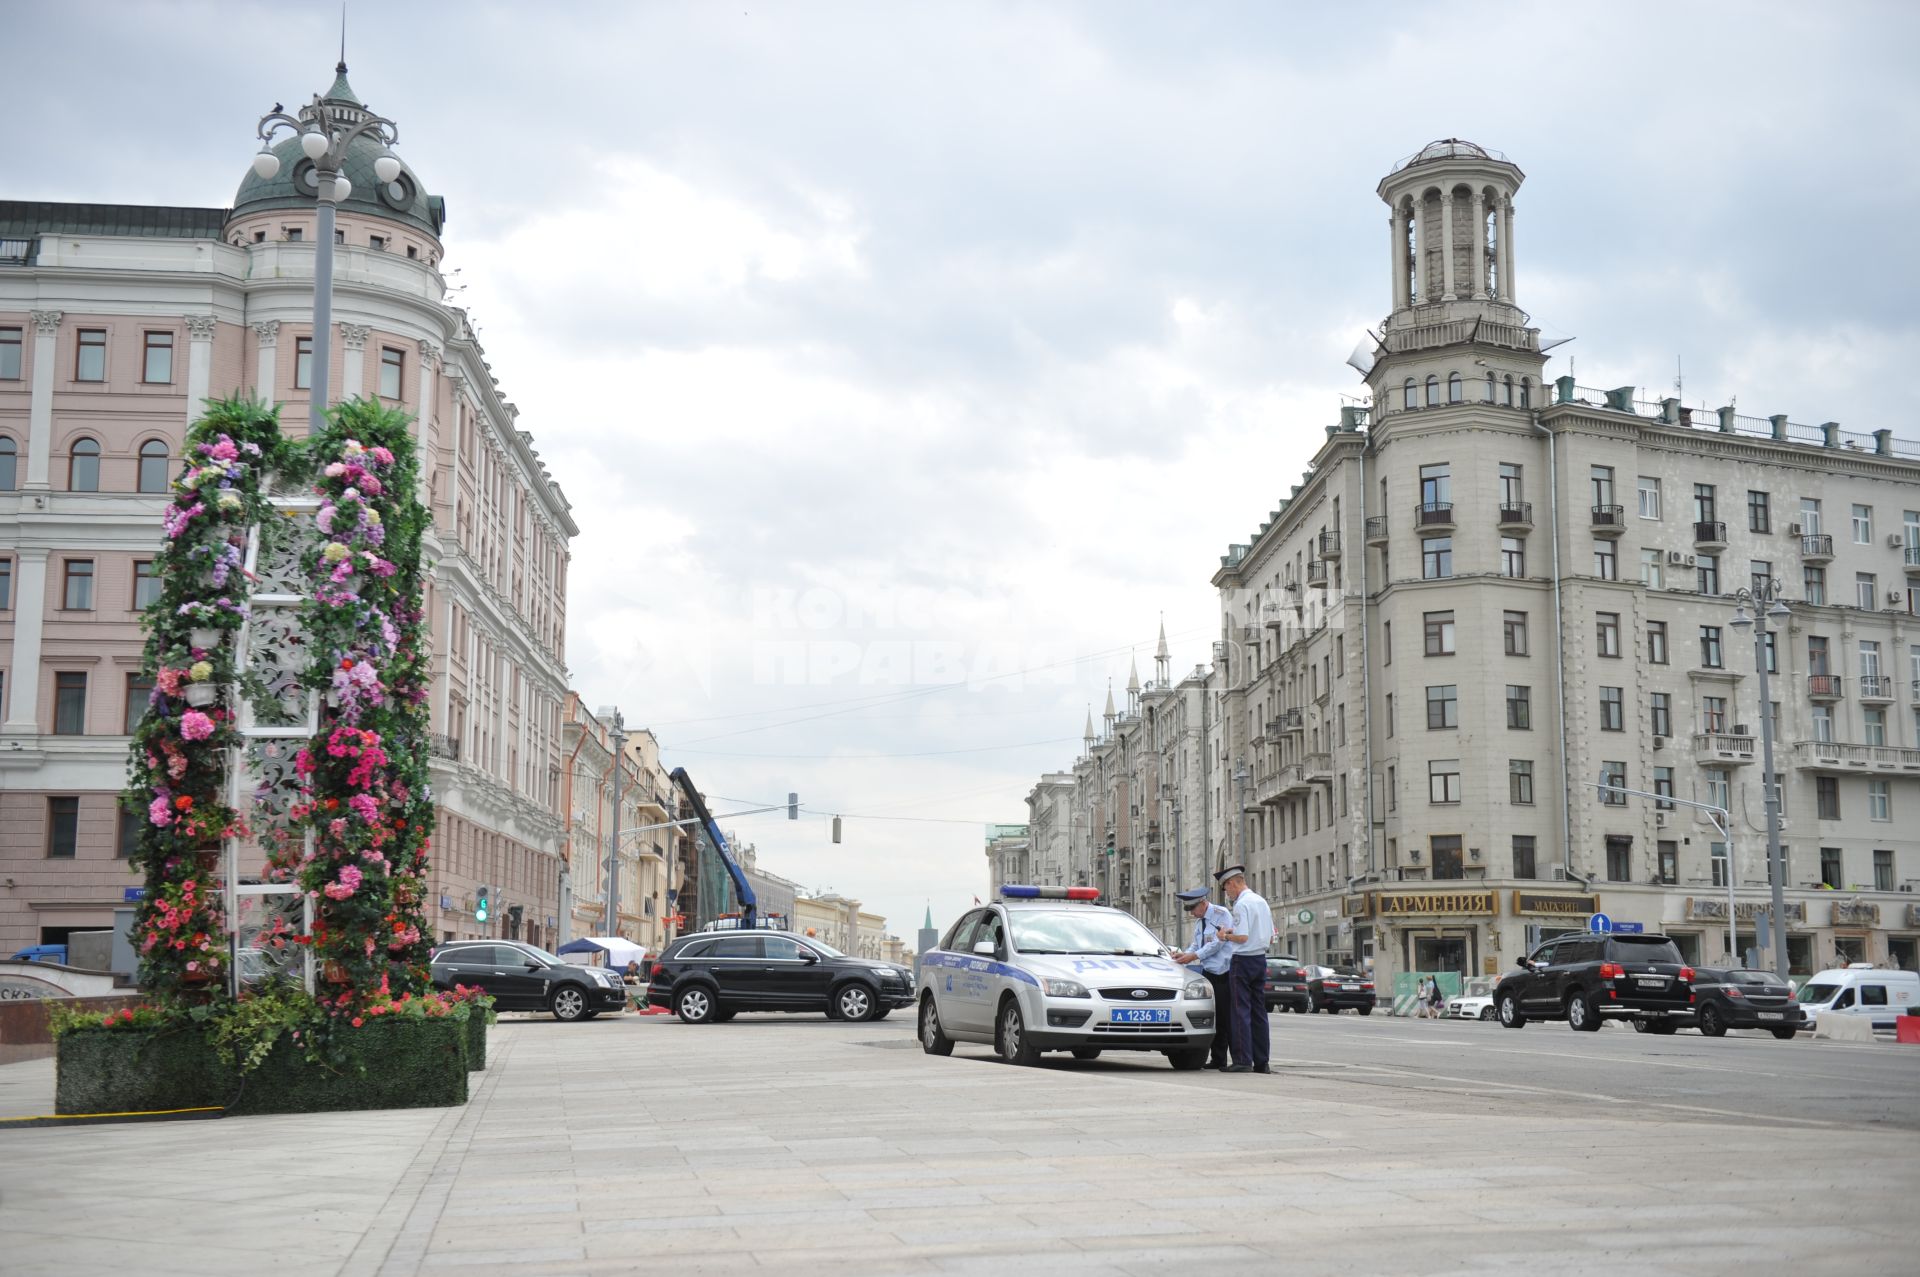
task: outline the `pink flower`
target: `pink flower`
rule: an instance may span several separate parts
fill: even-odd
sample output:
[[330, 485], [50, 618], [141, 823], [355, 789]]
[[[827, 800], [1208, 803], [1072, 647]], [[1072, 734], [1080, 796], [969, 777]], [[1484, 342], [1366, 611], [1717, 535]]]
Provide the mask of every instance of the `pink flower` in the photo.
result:
[[378, 802], [370, 795], [362, 793], [354, 795], [349, 801], [349, 807], [364, 820], [371, 822], [377, 819], [379, 813]]
[[180, 734], [184, 740], [205, 740], [213, 734], [215, 727], [212, 719], [198, 710], [189, 710], [180, 720]]
[[174, 819], [168, 797], [163, 794], [153, 799], [148, 808], [150, 822], [154, 825], [160, 827], [166, 827], [172, 824]]
[[377, 445], [368, 451], [373, 459], [378, 463], [385, 466], [394, 464], [394, 457], [391, 451], [384, 447]]
[[224, 462], [235, 460], [239, 452], [230, 437], [224, 435], [208, 450], [207, 455], [212, 459]]

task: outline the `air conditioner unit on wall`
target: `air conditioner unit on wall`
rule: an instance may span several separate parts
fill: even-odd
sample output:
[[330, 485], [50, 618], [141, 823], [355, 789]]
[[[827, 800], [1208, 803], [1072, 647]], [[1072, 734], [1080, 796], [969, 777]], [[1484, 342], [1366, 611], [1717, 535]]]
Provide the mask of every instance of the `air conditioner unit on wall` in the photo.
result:
[[1686, 557], [1683, 551], [1671, 550], [1667, 554], [1667, 563], [1677, 565], [1684, 563]]
[[1666, 827], [1670, 819], [1669, 813], [1662, 811], [1656, 811], [1654, 818], [1656, 827]]
[[1904, 595], [1899, 591], [1889, 591], [1886, 596], [1888, 605], [1899, 606], [1904, 600]]
[[1667, 737], [1657, 736], [1653, 738], [1652, 748], [1656, 751], [1660, 751], [1665, 749], [1667, 745]]
[[1905, 543], [1903, 535], [1898, 533], [1891, 533], [1887, 535], [1886, 544], [1888, 548], [1902, 548]]
[[1802, 524], [1797, 522], [1787, 524], [1785, 531], [1789, 537], [1797, 537], [1802, 535]]

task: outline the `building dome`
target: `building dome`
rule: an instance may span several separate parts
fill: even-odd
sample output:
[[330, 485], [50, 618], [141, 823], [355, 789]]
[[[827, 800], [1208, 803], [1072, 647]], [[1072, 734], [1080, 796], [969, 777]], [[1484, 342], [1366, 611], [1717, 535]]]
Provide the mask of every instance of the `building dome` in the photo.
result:
[[1392, 168], [1395, 173], [1424, 164], [1456, 159], [1494, 161], [1500, 163], [1512, 163], [1504, 154], [1486, 148], [1467, 140], [1456, 138], [1447, 138], [1431, 142], [1416, 153], [1400, 161]]
[[[353, 187], [340, 209], [345, 212], [406, 223], [438, 239], [445, 220], [444, 204], [440, 197], [428, 195], [418, 177], [402, 159], [402, 171], [392, 183], [381, 184], [373, 167], [385, 148], [370, 132], [359, 136], [349, 145], [340, 170]], [[262, 179], [249, 168], [233, 199], [232, 219], [269, 209], [313, 209], [318, 195], [313, 163], [303, 153], [297, 135], [283, 137], [272, 149], [281, 165], [273, 179]], [[349, 125], [371, 114], [349, 87], [344, 63], [337, 67], [336, 80], [321, 101], [333, 123]]]

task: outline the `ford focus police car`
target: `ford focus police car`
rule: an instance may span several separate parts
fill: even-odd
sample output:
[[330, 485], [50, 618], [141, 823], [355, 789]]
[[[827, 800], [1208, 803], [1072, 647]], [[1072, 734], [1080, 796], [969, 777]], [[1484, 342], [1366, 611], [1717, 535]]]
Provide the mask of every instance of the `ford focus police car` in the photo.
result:
[[1163, 1051], [1176, 1070], [1202, 1069], [1217, 1023], [1211, 986], [1198, 971], [1172, 962], [1161, 942], [1128, 912], [1098, 905], [1098, 889], [1006, 885], [994, 903], [968, 911], [921, 960], [917, 995], [920, 1041], [928, 1055], [951, 1055], [956, 1041], [991, 1045], [1008, 1062], [1031, 1066], [1045, 1051], [1070, 1051], [1076, 1059], [1094, 1059], [1104, 1050]]

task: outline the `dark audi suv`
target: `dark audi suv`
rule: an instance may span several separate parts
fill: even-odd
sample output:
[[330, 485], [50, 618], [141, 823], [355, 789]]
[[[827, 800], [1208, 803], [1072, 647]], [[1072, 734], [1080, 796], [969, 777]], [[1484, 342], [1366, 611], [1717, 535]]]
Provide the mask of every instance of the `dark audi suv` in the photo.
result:
[[877, 1019], [914, 1003], [912, 974], [896, 964], [848, 956], [818, 941], [779, 931], [729, 932], [700, 932], [672, 941], [651, 966], [647, 997], [650, 1005], [670, 1008], [686, 1023], [725, 1022], [741, 1011], [824, 1013], [828, 1018], [860, 1021]]
[[452, 942], [433, 951], [430, 976], [436, 989], [450, 990], [459, 985], [478, 986], [496, 999], [496, 1011], [549, 1011], [556, 1019], [569, 1022], [593, 1018], [602, 1012], [619, 1012], [625, 1009], [626, 993], [619, 974], [602, 968], [578, 966], [528, 943], [495, 940]]
[[1303, 1014], [1309, 1011], [1311, 1003], [1308, 987], [1309, 972], [1291, 958], [1268, 958], [1266, 968], [1264, 999], [1268, 1011], [1289, 1010]]
[[1763, 970], [1702, 968], [1695, 971], [1695, 1023], [1704, 1036], [1721, 1037], [1730, 1029], [1765, 1029], [1781, 1040], [1792, 1039], [1798, 1031], [1806, 1028], [1804, 1010], [1796, 1000], [1793, 988], [1772, 972]]
[[1566, 1020], [1576, 1031], [1598, 1031], [1604, 1019], [1615, 1018], [1644, 1021], [1646, 1033], [1670, 1034], [1693, 1019], [1695, 971], [1685, 963], [1672, 939], [1658, 934], [1620, 935], [1572, 934], [1550, 940], [1537, 948], [1495, 986], [1493, 1002], [1497, 1018], [1508, 1028], [1521, 1028], [1529, 1019]]

